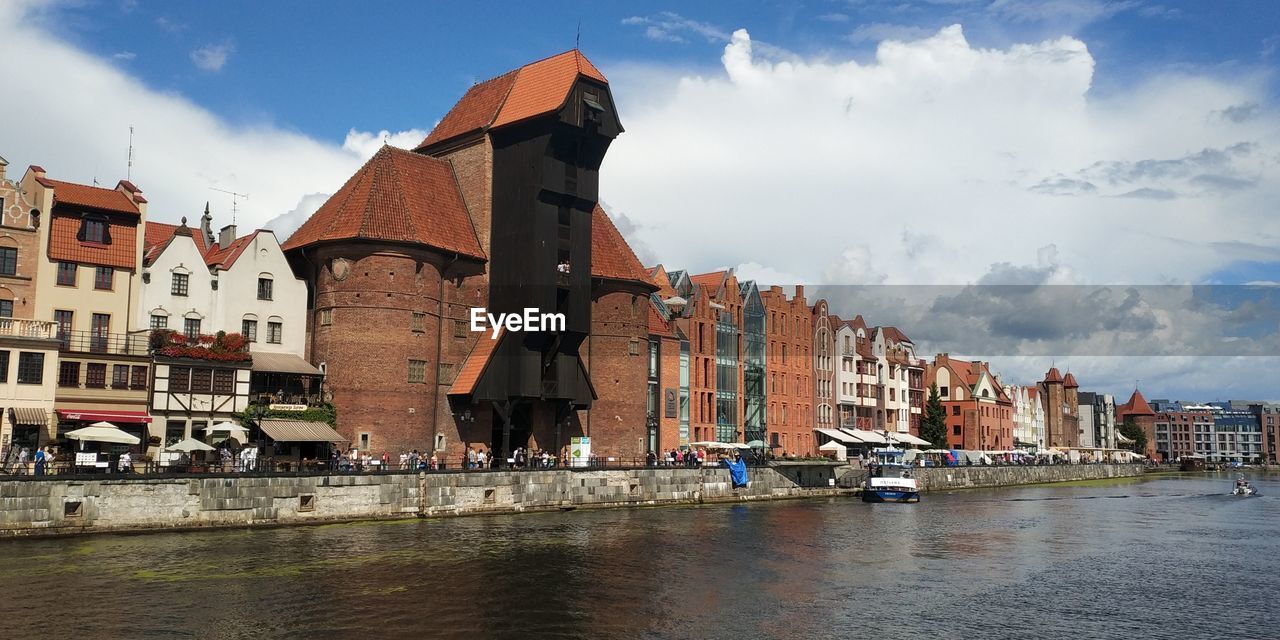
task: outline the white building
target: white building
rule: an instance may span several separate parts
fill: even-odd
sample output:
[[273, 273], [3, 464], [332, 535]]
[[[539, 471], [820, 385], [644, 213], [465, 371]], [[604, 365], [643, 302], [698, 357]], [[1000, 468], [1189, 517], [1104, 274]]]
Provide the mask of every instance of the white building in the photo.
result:
[[214, 239], [207, 207], [200, 229], [165, 224], [148, 222], [139, 323], [152, 329], [171, 329], [194, 339], [223, 332], [245, 337], [253, 361], [230, 362], [188, 357], [166, 357], [156, 353], [155, 376], [151, 395], [152, 435], [163, 436], [166, 445], [186, 437], [204, 438], [205, 428], [246, 410], [255, 398], [275, 405], [307, 406], [313, 385], [308, 380], [318, 379], [321, 373], [305, 361], [306, 284], [293, 274], [272, 231], [258, 230], [237, 239], [234, 226], [226, 226]]
[[1045, 443], [1044, 411], [1039, 399], [1039, 389], [1035, 386], [1027, 386], [1007, 384], [1003, 384], [1002, 388], [1013, 403], [1014, 441], [1015, 446], [1022, 447], [1043, 447]]

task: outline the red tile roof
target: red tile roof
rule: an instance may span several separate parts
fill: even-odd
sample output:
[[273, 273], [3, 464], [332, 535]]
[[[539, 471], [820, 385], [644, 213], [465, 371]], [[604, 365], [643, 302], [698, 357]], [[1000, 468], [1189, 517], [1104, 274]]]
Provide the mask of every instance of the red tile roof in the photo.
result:
[[703, 274], [691, 275], [690, 280], [693, 284], [698, 285], [706, 286], [711, 293], [716, 293], [720, 288], [728, 273], [727, 269]]
[[206, 264], [210, 267], [215, 267], [225, 270], [231, 268], [235, 262], [252, 242], [260, 231], [256, 231], [234, 240], [225, 248], [216, 243], [207, 249], [205, 253]]
[[486, 333], [479, 338], [467, 358], [446, 395], [471, 395], [474, 391], [475, 387], [496, 350], [499, 343], [504, 338], [504, 332], [500, 327], [497, 339], [491, 339], [490, 334]]
[[634, 282], [656, 289], [652, 279], [603, 208], [598, 203], [593, 210], [592, 227], [592, 257], [591, 272], [593, 277]]
[[575, 49], [525, 65], [520, 68], [471, 87], [418, 147], [422, 149], [469, 133], [505, 126], [559, 110], [564, 104], [574, 83], [582, 76], [607, 84], [607, 78], [579, 51]]
[[1154, 416], [1155, 413], [1138, 389], [1135, 389], [1128, 402], [1116, 408], [1117, 418], [1122, 421], [1127, 415], [1142, 416]]
[[1063, 380], [1064, 386], [1066, 388], [1078, 388], [1079, 386], [1075, 378], [1072, 373], [1067, 373]]
[[54, 189], [54, 206], [61, 204], [72, 206], [83, 207], [134, 215], [139, 215], [140, 211], [137, 206], [130, 197], [121, 191], [66, 182], [45, 178], [37, 178], [39, 182], [46, 187]]
[[51, 218], [48, 252], [49, 258], [54, 261], [71, 262], [132, 270], [137, 267], [135, 254], [137, 225], [111, 220], [107, 221], [111, 244], [88, 243], [77, 240], [81, 222], [79, 216], [55, 215]]
[[1062, 382], [1063, 379], [1059, 371], [1056, 367], [1052, 367], [1047, 373], [1044, 382]]
[[676, 337], [669, 322], [661, 317], [656, 307], [652, 303], [649, 305], [648, 322], [648, 333], [651, 335], [674, 338]]
[[427, 245], [434, 248], [483, 260], [485, 258], [451, 166], [448, 162], [385, 145], [298, 229], [281, 246], [287, 251], [322, 242], [358, 239]]
[[[144, 232], [144, 264], [150, 264], [155, 260], [168, 244], [178, 230], [186, 225], [181, 226], [151, 221], [146, 221]], [[206, 254], [207, 248], [204, 244], [204, 238], [202, 233], [192, 231], [190, 228], [186, 228], [186, 235], [192, 237], [197, 249], [202, 256]]]

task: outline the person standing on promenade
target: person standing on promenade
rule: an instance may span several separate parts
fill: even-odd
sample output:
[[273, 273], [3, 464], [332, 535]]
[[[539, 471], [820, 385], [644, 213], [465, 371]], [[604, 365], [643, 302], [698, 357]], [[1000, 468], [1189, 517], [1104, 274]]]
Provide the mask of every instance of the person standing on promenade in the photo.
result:
[[477, 453], [476, 461], [477, 463], [477, 468], [484, 469], [488, 468], [488, 461], [489, 463], [488, 455], [482, 447]]

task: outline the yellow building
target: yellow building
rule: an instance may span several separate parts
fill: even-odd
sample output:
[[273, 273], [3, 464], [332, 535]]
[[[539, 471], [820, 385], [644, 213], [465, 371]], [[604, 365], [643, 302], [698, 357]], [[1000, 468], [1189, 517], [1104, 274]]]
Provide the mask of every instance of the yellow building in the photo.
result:
[[22, 188], [45, 220], [38, 224], [40, 253], [36, 271], [35, 319], [55, 322], [60, 353], [56, 381], [55, 409], [57, 414], [56, 440], [66, 432], [104, 419], [143, 440], [134, 450], [145, 451], [148, 433], [147, 389], [150, 373], [147, 332], [132, 327], [141, 291], [141, 265], [147, 202], [138, 188], [128, 181], [120, 181], [113, 190], [50, 179], [42, 167], [31, 166], [22, 180]]

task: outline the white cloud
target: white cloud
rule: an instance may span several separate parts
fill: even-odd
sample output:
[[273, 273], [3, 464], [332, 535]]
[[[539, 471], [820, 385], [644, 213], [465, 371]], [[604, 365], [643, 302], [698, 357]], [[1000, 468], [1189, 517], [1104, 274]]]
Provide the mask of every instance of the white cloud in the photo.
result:
[[136, 59], [136, 53], [129, 51], [122, 51], [112, 55], [112, 59], [123, 61], [130, 61]]
[[826, 13], [818, 16], [818, 21], [838, 23], [848, 22], [850, 19], [849, 15], [842, 13]]
[[196, 66], [204, 71], [218, 72], [224, 67], [235, 50], [234, 44], [230, 40], [219, 43], [206, 45], [191, 52], [191, 59]]
[[[1073, 265], [1072, 277], [1088, 282], [1192, 282], [1240, 256], [1233, 243], [1245, 228], [1255, 237], [1280, 237], [1280, 219], [1268, 214], [1280, 194], [1280, 116], [1264, 106], [1234, 120], [1221, 115], [1235, 105], [1270, 104], [1263, 80], [1246, 76], [1160, 75], [1102, 97], [1093, 92], [1094, 57], [1082, 40], [1065, 37], [995, 49], [972, 47], [957, 24], [922, 39], [881, 42], [869, 63], [830, 57], [762, 61], [746, 31], [735, 32], [724, 49], [718, 73], [630, 66], [609, 73], [626, 132], [611, 147], [602, 172], [602, 194], [639, 224], [637, 236], [659, 251], [662, 262], [698, 271], [751, 259], [815, 282], [826, 276], [895, 283], [974, 283], [995, 263], [1036, 264], [1038, 248], [1055, 245], [1062, 265]], [[848, 247], [860, 247], [852, 262], [843, 254]]]
[[[0, 153], [11, 162], [10, 175], [20, 175], [27, 164], [41, 164], [53, 178], [88, 183], [96, 176], [105, 186], [125, 177], [129, 126], [135, 126], [132, 180], [146, 193], [149, 219], [176, 223], [182, 216], [198, 221], [206, 201], [211, 201], [216, 225], [230, 223], [231, 197], [211, 190], [210, 186], [250, 194], [250, 198], [239, 202], [238, 223], [242, 229], [273, 224], [282, 240], [327, 194], [337, 189], [380, 145], [384, 134], [393, 144], [411, 146], [425, 137], [421, 130], [369, 133], [349, 131], [343, 144], [320, 141], [284, 128], [261, 123], [231, 124], [177, 94], [152, 89], [105, 58], [95, 57], [64, 42], [24, 17], [26, 6], [0, 2], [0, 23], [9, 25], [0, 43], [0, 60], [41, 59], [41, 65], [19, 65], [10, 69], [9, 80], [20, 86], [34, 86], [57, 76], [59, 92], [36, 92], [26, 99], [0, 101], [0, 121], [10, 124], [0, 138]], [[66, 100], [69, 95], [94, 96], [94, 100]]]
[[375, 133], [358, 131], [353, 128], [349, 130], [341, 148], [364, 158], [370, 157], [380, 149], [384, 144], [405, 149], [413, 149], [424, 140], [428, 132], [420, 129], [413, 129], [397, 132], [391, 132], [385, 129]]

